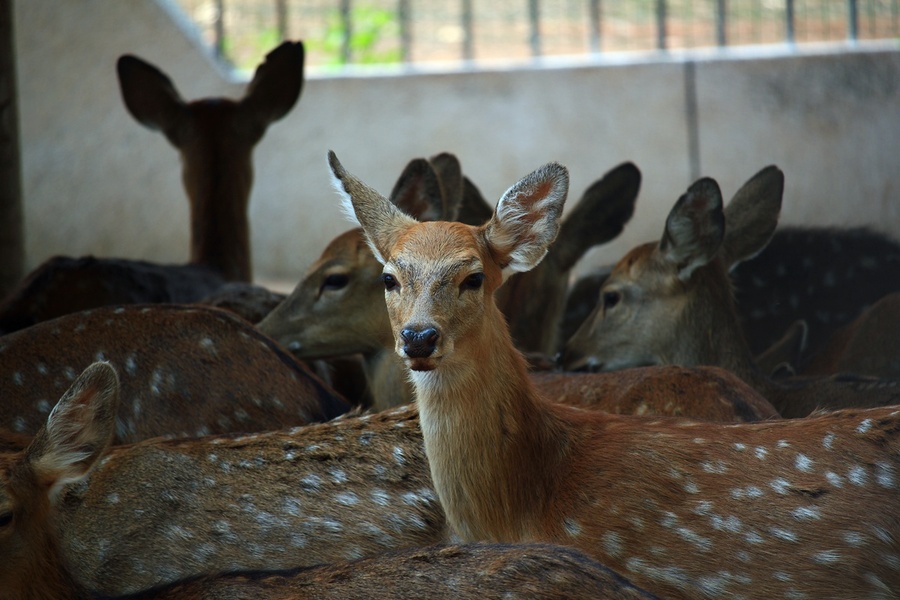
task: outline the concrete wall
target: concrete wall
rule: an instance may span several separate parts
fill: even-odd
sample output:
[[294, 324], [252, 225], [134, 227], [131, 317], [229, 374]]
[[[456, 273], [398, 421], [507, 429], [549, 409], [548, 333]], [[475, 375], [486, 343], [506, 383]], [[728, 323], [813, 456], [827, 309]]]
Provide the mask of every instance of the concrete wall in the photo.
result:
[[[325, 151], [333, 148], [347, 168], [387, 194], [408, 159], [448, 150], [458, 155], [466, 172], [488, 197], [495, 200], [514, 181], [547, 161], [558, 160], [571, 168], [571, 203], [590, 183], [620, 161], [633, 160], [645, 174], [637, 212], [621, 238], [588, 256], [587, 265], [613, 261], [631, 246], [659, 236], [669, 207], [698, 175], [715, 176], [727, 197], [759, 168], [775, 162], [787, 173], [783, 222], [814, 225], [869, 225], [895, 236], [900, 234], [900, 50], [895, 43], [851, 48], [749, 49], [690, 56], [607, 56], [598, 61], [585, 58], [453, 72], [436, 70], [336, 77], [310, 75], [295, 111], [271, 128], [255, 152], [256, 178], [251, 204], [254, 268], [258, 279], [296, 281], [332, 236], [347, 228], [326, 174]], [[121, 103], [113, 64], [121, 53], [134, 53], [167, 71], [185, 99], [214, 95], [241, 96], [244, 85], [227, 79], [184, 29], [175, 24], [165, 4], [152, 0], [28, 0], [15, 3], [21, 105], [27, 265], [32, 267], [55, 253], [134, 257], [170, 262], [186, 260], [188, 252], [187, 204], [181, 187], [179, 158], [162, 136], [133, 122]]]

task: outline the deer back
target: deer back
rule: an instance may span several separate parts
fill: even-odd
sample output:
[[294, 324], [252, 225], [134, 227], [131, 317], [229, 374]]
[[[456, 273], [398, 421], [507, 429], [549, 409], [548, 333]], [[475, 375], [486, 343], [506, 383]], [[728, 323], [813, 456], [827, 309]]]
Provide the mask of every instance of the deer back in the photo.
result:
[[120, 368], [122, 392], [115, 433], [115, 443], [126, 443], [157, 436], [190, 436], [284, 428], [328, 419], [347, 411], [347, 403], [283, 349], [241, 319], [219, 309], [176, 305], [138, 305], [102, 308], [61, 317], [0, 338], [0, 424], [18, 433], [34, 433], [42, 426], [55, 400], [86, 366], [97, 360], [108, 360]]

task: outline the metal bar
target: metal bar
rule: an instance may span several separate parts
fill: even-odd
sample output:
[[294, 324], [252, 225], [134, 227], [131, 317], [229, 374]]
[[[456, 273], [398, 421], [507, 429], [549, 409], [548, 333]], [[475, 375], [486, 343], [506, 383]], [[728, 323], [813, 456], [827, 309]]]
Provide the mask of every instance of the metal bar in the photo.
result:
[[339, 11], [343, 34], [341, 46], [341, 64], [349, 64], [352, 58], [351, 45], [352, 28], [351, 9], [351, 0], [340, 0]]
[[718, 47], [723, 47], [727, 45], [726, 26], [726, 15], [727, 9], [726, 0], [716, 0], [716, 38]]
[[599, 53], [601, 50], [601, 11], [600, 0], [589, 0], [588, 4], [590, 36], [589, 43], [590, 52]]
[[473, 12], [472, 7], [472, 0], [461, 0], [462, 4], [461, 17], [461, 24], [463, 33], [462, 40], [462, 55], [464, 60], [468, 61], [473, 60], [474, 56]]
[[532, 55], [538, 58], [541, 54], [540, 23], [540, 19], [539, 0], [528, 0], [529, 10], [530, 32], [530, 44]]
[[656, 10], [657, 30], [657, 50], [666, 50], [667, 34], [666, 26], [667, 16], [667, 11], [666, 0], [657, 0]]
[[794, 14], [794, 4], [793, 0], [786, 0], [785, 13], [785, 34], [786, 42], [792, 45], [795, 43]]
[[401, 60], [406, 63], [411, 62], [412, 58], [411, 50], [412, 46], [410, 4], [409, 0], [398, 0], [398, 16], [400, 32], [401, 54]]
[[225, 59], [224, 42], [225, 34], [224, 17], [225, 11], [224, 0], [215, 0], [214, 35], [214, 52], [216, 57], [220, 59]]
[[848, 39], [852, 42], [856, 42], [859, 37], [859, 32], [858, 21], [859, 17], [858, 12], [858, 5], [857, 0], [848, 0]]
[[276, 8], [276, 25], [279, 41], [282, 41], [288, 39], [288, 17], [287, 0], [275, 0]]

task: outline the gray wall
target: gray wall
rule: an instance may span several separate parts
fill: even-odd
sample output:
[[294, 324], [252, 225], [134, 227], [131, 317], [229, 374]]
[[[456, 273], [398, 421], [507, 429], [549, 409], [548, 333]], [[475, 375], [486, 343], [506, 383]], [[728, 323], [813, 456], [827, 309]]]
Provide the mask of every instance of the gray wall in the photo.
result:
[[[586, 266], [611, 262], [633, 245], [659, 236], [669, 207], [699, 174], [717, 178], [726, 197], [763, 165], [777, 164], [787, 173], [783, 223], [815, 225], [867, 225], [896, 236], [900, 229], [900, 51], [891, 43], [853, 47], [820, 47], [745, 49], [697, 55], [648, 55], [577, 58], [455, 72], [430, 70], [335, 77], [311, 74], [295, 111], [271, 128], [255, 152], [256, 177], [251, 206], [254, 266], [258, 280], [295, 282], [333, 236], [347, 228], [326, 174], [325, 151], [333, 148], [347, 168], [387, 194], [408, 159], [448, 150], [458, 155], [466, 172], [488, 197], [495, 200], [514, 181], [547, 161], [557, 160], [571, 168], [571, 203], [591, 182], [620, 161], [633, 160], [645, 175], [637, 212], [621, 238], [588, 256]], [[187, 204], [181, 187], [179, 158], [163, 137], [134, 123], [121, 103], [113, 65], [121, 53], [136, 53], [168, 73], [186, 99], [212, 95], [241, 96], [244, 84], [228, 80], [184, 29], [173, 22], [168, 5], [152, 0], [32, 0], [15, 3], [19, 76], [27, 267], [32, 267], [53, 254], [120, 256], [173, 262], [186, 260], [188, 252]]]

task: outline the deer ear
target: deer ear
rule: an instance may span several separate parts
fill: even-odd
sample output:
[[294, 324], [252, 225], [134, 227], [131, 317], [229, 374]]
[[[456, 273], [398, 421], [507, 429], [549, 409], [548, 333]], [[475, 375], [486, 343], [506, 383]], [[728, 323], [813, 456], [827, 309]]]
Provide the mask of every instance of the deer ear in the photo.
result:
[[561, 215], [568, 190], [569, 181], [567, 169], [558, 163], [550, 163], [533, 172], [508, 189], [499, 201], [495, 212], [483, 229], [486, 241], [503, 269], [504, 279], [513, 273], [528, 271], [540, 263], [559, 231]]
[[245, 96], [240, 103], [242, 109], [252, 116], [260, 130], [264, 131], [269, 124], [282, 118], [291, 110], [299, 98], [303, 85], [304, 63], [305, 55], [303, 43], [286, 41], [267, 54], [264, 62], [258, 66], [252, 80], [248, 86]]
[[715, 257], [724, 237], [725, 223], [719, 186], [713, 179], [703, 178], [691, 185], [685, 194], [681, 196], [667, 217], [664, 233], [658, 247], [658, 251], [666, 261], [676, 266], [679, 280], [686, 281], [696, 268], [706, 265]]
[[431, 164], [422, 157], [409, 162], [398, 179], [390, 195], [391, 202], [406, 213], [421, 221], [431, 221], [442, 220], [444, 210], [443, 193], [438, 176]]
[[462, 196], [457, 215], [457, 220], [468, 225], [479, 226], [485, 224], [493, 215], [494, 209], [485, 199], [480, 191], [468, 177], [463, 176], [463, 187]]
[[633, 163], [627, 162], [616, 167], [588, 187], [577, 204], [570, 210], [561, 226], [561, 233], [553, 248], [562, 269], [569, 270], [591, 247], [608, 242], [618, 235], [632, 216], [641, 181], [641, 173]]
[[451, 221], [457, 220], [459, 209], [462, 202], [464, 191], [464, 182], [460, 163], [457, 157], [451, 153], [443, 152], [428, 159], [437, 175], [443, 194], [443, 213], [440, 220]]
[[751, 258], [763, 250], [769, 242], [776, 229], [780, 213], [784, 187], [784, 173], [775, 166], [768, 166], [760, 171], [744, 184], [735, 194], [724, 211], [727, 226], [721, 254], [724, 263], [729, 270], [743, 261]]
[[186, 106], [171, 80], [159, 69], [137, 57], [130, 55], [123, 55], [118, 59], [116, 67], [123, 100], [128, 111], [138, 122], [150, 129], [161, 131], [174, 146], [179, 147], [180, 142], [177, 136], [182, 120], [186, 118]]
[[118, 404], [119, 384], [116, 372], [108, 363], [100, 362], [91, 365], [80, 375], [65, 393], [51, 412], [45, 425], [36, 435], [26, 451], [26, 458], [30, 463], [38, 480], [47, 487], [49, 496], [52, 500], [64, 485], [84, 478], [99, 458], [106, 450], [112, 438]]
[[328, 159], [333, 177], [333, 185], [343, 199], [342, 207], [351, 220], [363, 228], [369, 245], [378, 261], [385, 265], [390, 251], [402, 231], [418, 222], [405, 214], [386, 198], [345, 170], [332, 150], [328, 151]]

